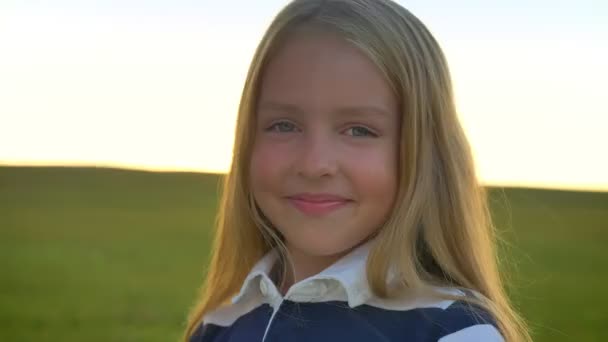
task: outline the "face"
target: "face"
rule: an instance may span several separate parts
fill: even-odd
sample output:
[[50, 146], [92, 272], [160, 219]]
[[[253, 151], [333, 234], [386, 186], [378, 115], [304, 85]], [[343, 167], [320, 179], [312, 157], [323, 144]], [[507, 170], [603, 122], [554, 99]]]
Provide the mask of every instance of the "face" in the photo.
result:
[[254, 197], [262, 212], [283, 235], [288, 249], [313, 257], [325, 257], [343, 254], [362, 242], [383, 224], [392, 208], [396, 193], [399, 125], [397, 101], [384, 77], [371, 60], [353, 46], [336, 36], [328, 34], [298, 33], [291, 37], [271, 60], [263, 75], [256, 113], [256, 131], [250, 168], [250, 180]]

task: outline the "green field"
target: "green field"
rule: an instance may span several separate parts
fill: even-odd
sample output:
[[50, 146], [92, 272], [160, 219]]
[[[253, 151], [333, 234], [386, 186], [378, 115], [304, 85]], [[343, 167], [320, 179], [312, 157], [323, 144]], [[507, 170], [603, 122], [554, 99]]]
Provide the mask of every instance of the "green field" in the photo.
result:
[[[219, 176], [190, 173], [156, 173], [98, 168], [52, 168], [0, 167], [0, 341], [175, 341], [181, 334], [186, 313], [202, 278], [216, 206]], [[608, 282], [608, 193], [591, 193], [522, 189], [492, 189], [491, 201], [498, 226], [504, 239], [502, 258], [509, 267], [514, 298], [532, 328], [535, 341], [608, 341], [608, 294], [606, 289]]]

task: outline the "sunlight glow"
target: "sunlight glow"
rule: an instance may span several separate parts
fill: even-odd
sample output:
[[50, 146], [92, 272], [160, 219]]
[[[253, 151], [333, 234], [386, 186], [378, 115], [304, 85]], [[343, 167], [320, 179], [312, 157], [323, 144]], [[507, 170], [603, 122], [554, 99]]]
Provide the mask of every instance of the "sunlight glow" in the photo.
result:
[[[147, 8], [144, 2], [133, 2], [149, 12], [120, 7], [121, 2], [110, 2], [103, 8], [84, 7], [78, 3], [64, 0], [52, 7], [26, 2], [20, 5], [0, 5], [0, 165], [83, 165], [112, 166], [153, 170], [226, 172], [231, 158], [234, 123], [244, 79], [254, 50], [267, 24], [285, 1], [269, 1], [262, 7], [246, 1], [234, 8], [205, 0], [198, 4], [181, 1], [165, 8]], [[608, 7], [588, 8], [589, 3], [583, 1], [557, 12], [539, 16], [543, 8], [530, 9], [525, 16], [516, 10], [527, 7], [527, 2], [517, 1], [500, 14], [495, 8], [463, 2], [461, 16], [455, 15], [456, 9], [433, 7], [425, 1], [412, 1], [410, 9], [426, 22], [441, 43], [451, 66], [461, 118], [472, 144], [481, 179], [487, 184], [529, 186], [608, 191], [608, 134], [608, 110], [604, 100], [608, 70], [608, 24], [599, 18], [608, 16]], [[518, 15], [518, 27], [511, 27], [510, 18], [499, 16]], [[568, 22], [558, 20], [565, 12], [575, 16]]]

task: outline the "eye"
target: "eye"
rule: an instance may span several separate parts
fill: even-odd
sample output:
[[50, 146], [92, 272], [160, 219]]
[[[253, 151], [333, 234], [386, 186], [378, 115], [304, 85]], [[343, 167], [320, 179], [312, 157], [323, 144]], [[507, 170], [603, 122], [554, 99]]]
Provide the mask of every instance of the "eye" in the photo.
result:
[[361, 126], [354, 126], [350, 128], [345, 132], [351, 132], [346, 134], [349, 135], [357, 137], [377, 137], [378, 135], [373, 132], [365, 127]]
[[295, 131], [296, 129], [295, 125], [293, 123], [286, 121], [280, 121], [274, 123], [266, 129], [266, 131], [273, 132], [283, 133]]

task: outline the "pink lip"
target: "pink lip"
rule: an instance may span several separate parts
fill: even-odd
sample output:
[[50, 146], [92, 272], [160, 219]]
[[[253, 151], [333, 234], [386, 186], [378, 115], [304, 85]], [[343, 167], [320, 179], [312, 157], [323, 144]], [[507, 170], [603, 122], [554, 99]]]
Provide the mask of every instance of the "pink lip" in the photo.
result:
[[330, 194], [300, 194], [288, 197], [292, 205], [305, 214], [315, 216], [323, 215], [338, 209], [348, 204], [351, 200], [343, 197]]

